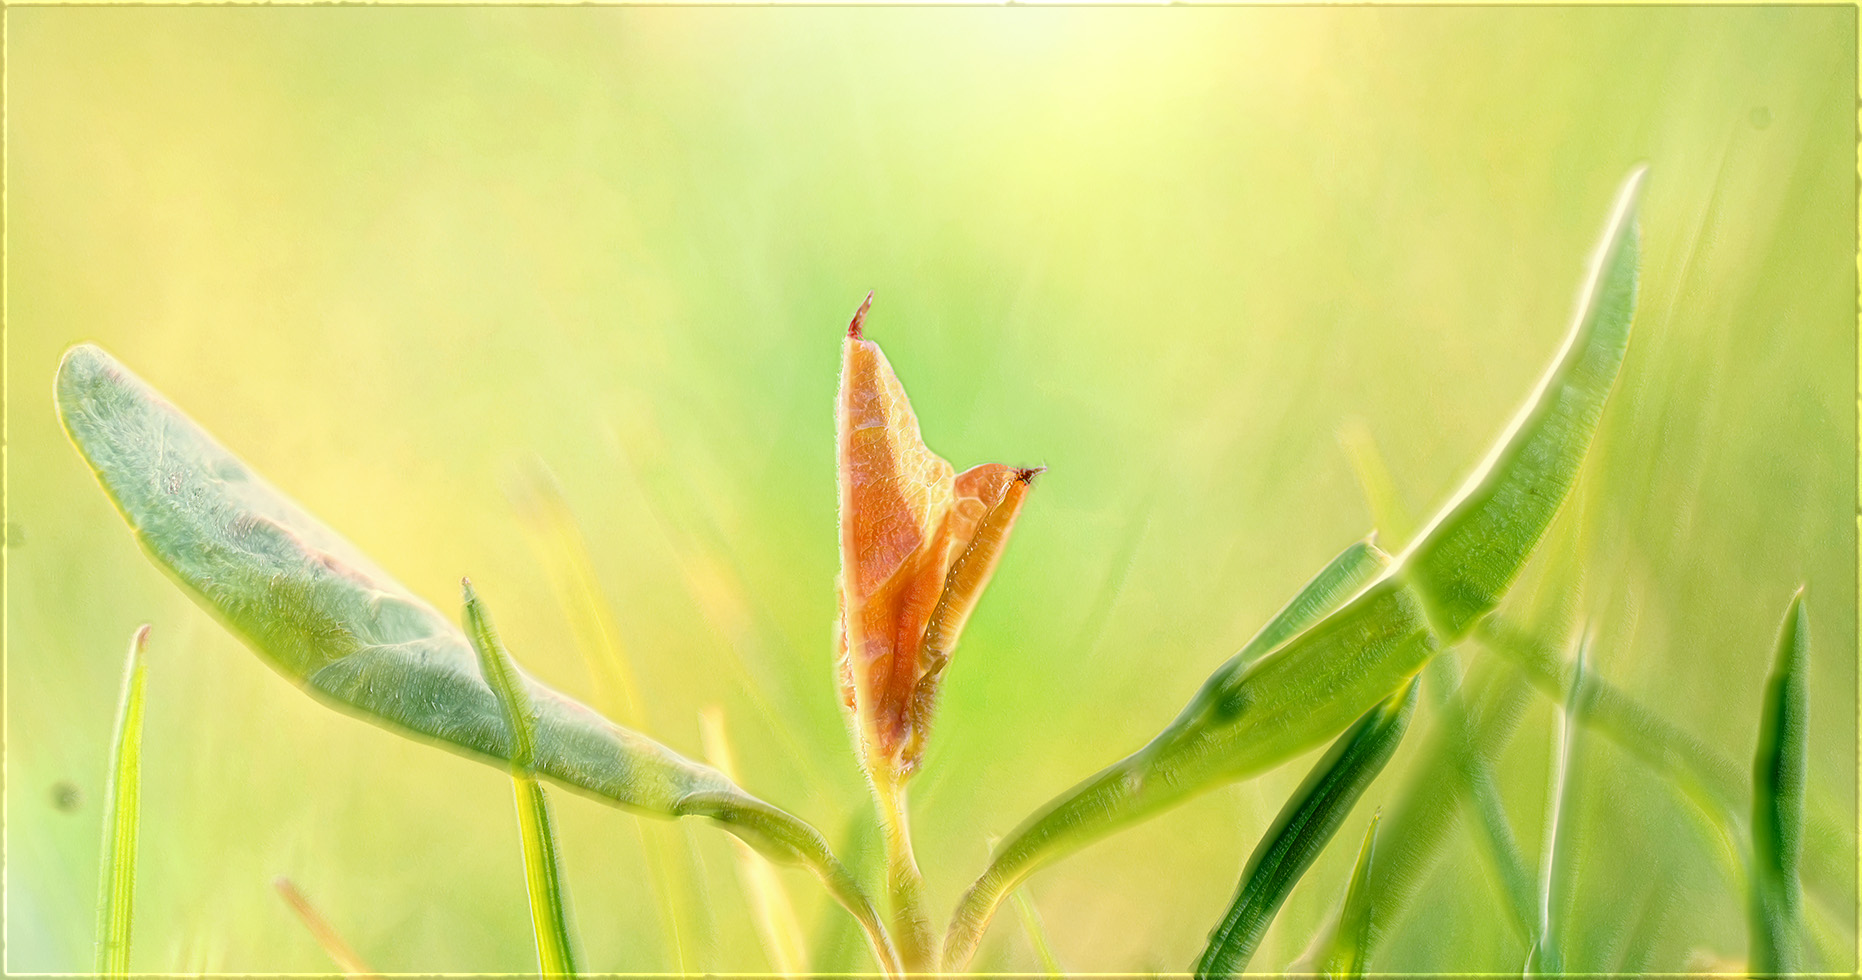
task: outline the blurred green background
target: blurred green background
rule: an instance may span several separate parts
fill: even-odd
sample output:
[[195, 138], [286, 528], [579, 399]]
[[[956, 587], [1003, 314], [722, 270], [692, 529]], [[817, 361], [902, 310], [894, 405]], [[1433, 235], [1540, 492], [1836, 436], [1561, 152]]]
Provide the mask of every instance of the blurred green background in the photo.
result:
[[[461, 573], [474, 577], [520, 660], [549, 683], [586, 698], [593, 686], [508, 492], [539, 460], [556, 474], [586, 533], [661, 740], [697, 757], [699, 709], [724, 707], [747, 786], [841, 837], [864, 797], [838, 712], [830, 660], [836, 559], [831, 405], [842, 328], [866, 289], [878, 290], [870, 326], [911, 392], [929, 444], [960, 467], [987, 460], [1049, 466], [957, 657], [914, 808], [919, 854], [940, 916], [981, 867], [989, 842], [1055, 793], [1142, 743], [1312, 571], [1371, 524], [1337, 432], [1358, 423], [1377, 441], [1409, 506], [1432, 508], [1480, 457], [1557, 348], [1614, 187], [1635, 162], [1650, 162], [1642, 301], [1630, 358], [1579, 495], [1545, 548], [1577, 562], [1603, 673], [1745, 767], [1757, 734], [1759, 689], [1789, 594], [1808, 581], [1815, 638], [1811, 783], [1844, 827], [1856, 807], [1854, 8], [1008, 9], [14, 9], [7, 12], [6, 966], [15, 972], [88, 969], [108, 737], [131, 628], [153, 622], [135, 966], [151, 970], [318, 971], [331, 966], [269, 885], [289, 874], [371, 964], [386, 971], [519, 971], [535, 968], [509, 783], [492, 770], [325, 710], [269, 672], [147, 564], [57, 426], [48, 387], [63, 348], [96, 340], [417, 592], [450, 610]], [[1226, 904], [1247, 853], [1307, 766], [1301, 761], [1103, 842], [1031, 881], [1063, 963], [1089, 970], [1186, 970]], [[1606, 970], [1652, 894], [1657, 969], [1744, 955], [1744, 903], [1675, 799], [1616, 747], [1594, 738], [1586, 745], [1572, 968]], [[591, 968], [651, 972], [671, 967], [631, 816], [558, 793], [570, 882]], [[1479, 852], [1459, 836], [1374, 969], [1513, 971], [1524, 958]], [[1401, 790], [1416, 736], [1287, 904], [1255, 965], [1277, 970], [1302, 950], [1340, 895], [1365, 818]], [[723, 834], [699, 825], [686, 834], [704, 892], [695, 966], [766, 970]], [[1529, 856], [1542, 835], [1551, 711], [1540, 701], [1502, 762], [1508, 812]], [[1854, 949], [1852, 875], [1813, 901], [1828, 938]], [[986, 940], [983, 967], [1037, 967], [1012, 913]], [[809, 877], [783, 873], [813, 939], [834, 915]], [[1855, 837], [1823, 844], [1854, 869]]]

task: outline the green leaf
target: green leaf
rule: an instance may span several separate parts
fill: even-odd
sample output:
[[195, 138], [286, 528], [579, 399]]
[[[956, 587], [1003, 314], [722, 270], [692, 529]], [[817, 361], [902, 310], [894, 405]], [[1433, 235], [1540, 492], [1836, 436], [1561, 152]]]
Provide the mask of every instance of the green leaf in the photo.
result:
[[121, 978], [128, 973], [139, 828], [141, 739], [147, 667], [144, 657], [151, 629], [145, 623], [132, 635], [115, 729], [110, 776], [104, 799], [105, 828], [100, 875], [95, 973]]
[[1214, 930], [1195, 971], [1199, 978], [1230, 976], [1244, 971], [1285, 898], [1329, 843], [1359, 799], [1391, 758], [1407, 729], [1417, 701], [1418, 685], [1414, 683], [1373, 709], [1338, 739], [1289, 799], [1250, 857], [1230, 910]]
[[[962, 899], [946, 942], [945, 967], [954, 969], [967, 961], [1001, 898], [1036, 868], [1125, 825], [1147, 817], [1193, 794], [1233, 780], [1235, 770], [1279, 750], [1266, 739], [1251, 747], [1240, 743], [1254, 736], [1251, 730], [1235, 735], [1234, 716], [1246, 706], [1257, 714], [1272, 710], [1292, 723], [1287, 711], [1303, 706], [1288, 702], [1257, 707], [1246, 701], [1253, 695], [1237, 685], [1260, 655], [1320, 620], [1384, 569], [1389, 558], [1367, 539], [1350, 545], [1307, 583], [1244, 647], [1212, 676], [1178, 718], [1149, 745], [1078, 786], [1023, 824], [995, 854], [990, 867]], [[1347, 629], [1328, 643], [1314, 645], [1315, 657], [1338, 656], [1361, 638]], [[1410, 622], [1420, 624], [1420, 609], [1412, 609]], [[1351, 723], [1347, 717], [1333, 731]]]
[[488, 612], [468, 581], [462, 583], [467, 634], [479, 659], [481, 671], [499, 703], [512, 736], [511, 771], [520, 826], [527, 885], [541, 973], [574, 976], [579, 972], [577, 944], [571, 920], [553, 818], [546, 794], [532, 774], [536, 743], [536, 710], [523, 677], [495, 631]]
[[1753, 793], [1750, 967], [1755, 976], [1787, 975], [1802, 969], [1803, 917], [1799, 870], [1803, 839], [1808, 730], [1809, 621], [1801, 588], [1786, 613], [1773, 667], [1765, 686], [1758, 746], [1755, 756]]
[[[55, 398], [64, 427], [151, 559], [272, 667], [323, 703], [390, 729], [503, 768], [515, 749], [511, 731], [462, 631], [267, 483], [142, 381], [96, 346], [80, 345], [67, 352], [55, 382]], [[620, 727], [571, 699], [527, 678], [522, 681], [537, 709], [534, 770], [554, 782], [634, 812], [661, 817], [700, 816], [716, 821], [775, 860], [802, 863], [858, 918], [882, 966], [895, 960], [872, 903], [811, 825], [743, 791], [712, 768], [694, 763], [642, 734]]]
[[1013, 832], [960, 902], [947, 937], [945, 967], [966, 964], [1003, 895], [1035, 869], [1100, 837], [1214, 787], [1259, 773], [1324, 742], [1407, 682], [1444, 646], [1464, 637], [1496, 605], [1548, 528], [1575, 482], [1625, 354], [1636, 294], [1637, 262], [1636, 205], [1644, 171], [1638, 170], [1624, 183], [1603, 237], [1574, 324], [1561, 350], [1520, 413], [1461, 489], [1377, 581], [1330, 595], [1310, 588], [1294, 601], [1316, 615], [1282, 617], [1210, 679], [1184, 712], [1149, 745], [1057, 798]]
[[1637, 168], [1621, 188], [1580, 304], [1580, 311], [1560, 353], [1492, 451], [1464, 484], [1462, 490], [1428, 523], [1402, 559], [1403, 572], [1429, 600], [1431, 611], [1444, 637], [1459, 638], [1483, 615], [1495, 608], [1548, 528], [1577, 478], [1626, 353], [1637, 295], [1639, 240], [1636, 212], [1645, 169]]
[[1379, 813], [1373, 815], [1364, 837], [1335, 930], [1321, 957], [1320, 970], [1325, 976], [1347, 980], [1355, 980], [1363, 974], [1370, 944], [1371, 906], [1370, 877], [1374, 866], [1376, 841], [1381, 817]]

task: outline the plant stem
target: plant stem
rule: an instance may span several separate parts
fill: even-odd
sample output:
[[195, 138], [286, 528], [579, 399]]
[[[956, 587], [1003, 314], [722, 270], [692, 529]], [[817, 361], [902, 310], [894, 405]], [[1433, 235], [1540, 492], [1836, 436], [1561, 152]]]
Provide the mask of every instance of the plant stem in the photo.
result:
[[937, 965], [937, 939], [925, 910], [924, 885], [912, 848], [906, 790], [901, 779], [881, 767], [874, 767], [869, 774], [883, 833], [887, 859], [887, 890], [892, 912], [894, 937], [902, 966], [907, 974], [928, 971]]

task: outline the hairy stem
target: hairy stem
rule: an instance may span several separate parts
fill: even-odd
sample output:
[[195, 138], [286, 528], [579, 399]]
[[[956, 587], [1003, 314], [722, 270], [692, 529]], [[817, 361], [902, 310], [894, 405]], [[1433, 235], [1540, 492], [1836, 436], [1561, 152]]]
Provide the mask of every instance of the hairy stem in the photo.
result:
[[931, 970], [938, 962], [937, 940], [925, 908], [924, 883], [913, 853], [906, 790], [903, 781], [877, 767], [870, 778], [883, 833], [887, 864], [886, 886], [891, 907], [894, 936], [902, 966], [908, 974]]

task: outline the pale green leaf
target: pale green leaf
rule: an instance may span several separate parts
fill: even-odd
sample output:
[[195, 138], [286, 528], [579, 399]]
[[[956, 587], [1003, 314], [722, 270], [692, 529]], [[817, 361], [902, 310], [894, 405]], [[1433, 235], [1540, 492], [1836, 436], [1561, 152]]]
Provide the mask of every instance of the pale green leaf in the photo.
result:
[[[166, 400], [98, 347], [83, 344], [66, 352], [55, 383], [56, 403], [65, 428], [152, 560], [273, 668], [326, 704], [391, 729], [503, 767], [513, 756], [512, 734], [461, 630], [268, 484]], [[735, 786], [715, 770], [692, 762], [642, 734], [620, 727], [573, 700], [527, 678], [523, 682], [537, 708], [535, 771], [554, 782], [634, 812], [661, 817], [700, 816], [715, 820], [774, 859], [802, 863], [815, 872], [860, 921], [882, 964], [895, 960], [871, 903], [813, 827]]]

